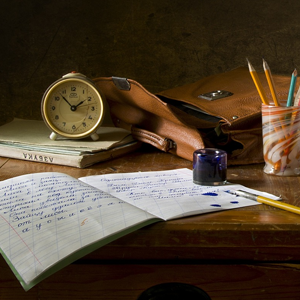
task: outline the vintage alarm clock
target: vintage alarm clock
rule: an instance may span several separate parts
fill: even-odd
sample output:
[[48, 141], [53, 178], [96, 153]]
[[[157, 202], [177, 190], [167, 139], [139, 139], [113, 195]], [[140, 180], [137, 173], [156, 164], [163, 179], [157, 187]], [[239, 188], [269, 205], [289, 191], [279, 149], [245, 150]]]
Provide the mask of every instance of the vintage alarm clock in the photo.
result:
[[54, 140], [59, 136], [60, 136], [70, 139], [78, 139], [85, 138], [89, 136], [95, 141], [99, 138], [96, 131], [103, 121], [105, 112], [105, 100], [103, 96], [92, 81], [80, 73], [73, 72], [65, 75], [50, 85], [43, 95], [41, 107], [42, 116], [46, 124], [52, 132], [50, 135], [50, 139]]

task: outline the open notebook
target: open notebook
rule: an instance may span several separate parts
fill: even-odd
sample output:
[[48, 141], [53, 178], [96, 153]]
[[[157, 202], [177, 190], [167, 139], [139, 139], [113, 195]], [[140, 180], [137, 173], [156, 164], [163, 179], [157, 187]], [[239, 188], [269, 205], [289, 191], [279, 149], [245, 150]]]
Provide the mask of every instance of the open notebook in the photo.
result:
[[[141, 227], [155, 222], [162, 221], [193, 215], [259, 204], [257, 202], [232, 195], [227, 191], [241, 189], [240, 185], [227, 185], [216, 187], [201, 186], [193, 183], [192, 178], [192, 171], [187, 168], [167, 171], [126, 173], [99, 175], [76, 179], [66, 174], [49, 172], [24, 175], [0, 182], [0, 225], [1, 229], [0, 242], [1, 253], [26, 291], [48, 276], [77, 259], [104, 245]], [[278, 199], [271, 195], [255, 191], [256, 194], [264, 195], [270, 198]], [[253, 190], [242, 187], [243, 190], [254, 192]]]

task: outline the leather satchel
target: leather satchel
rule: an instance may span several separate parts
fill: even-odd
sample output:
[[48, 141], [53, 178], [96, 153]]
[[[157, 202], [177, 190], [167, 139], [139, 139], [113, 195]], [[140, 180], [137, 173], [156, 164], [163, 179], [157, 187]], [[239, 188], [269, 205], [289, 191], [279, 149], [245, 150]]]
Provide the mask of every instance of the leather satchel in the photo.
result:
[[[259, 163], [263, 162], [262, 128], [261, 115], [261, 100], [247, 68], [241, 67], [230, 71], [201, 79], [196, 82], [177, 87], [154, 94], [145, 89], [142, 85], [135, 81], [130, 79], [115, 77], [102, 77], [94, 79], [96, 85], [105, 96], [109, 106], [111, 116], [115, 126], [124, 128], [131, 131], [134, 139], [150, 144], [163, 151], [171, 153], [192, 161], [194, 151], [201, 148], [210, 147], [222, 149], [228, 153], [228, 165]], [[289, 76], [273, 75], [277, 93], [280, 100], [287, 99], [290, 81]], [[258, 74], [267, 96], [271, 101], [271, 95], [264, 74]]]

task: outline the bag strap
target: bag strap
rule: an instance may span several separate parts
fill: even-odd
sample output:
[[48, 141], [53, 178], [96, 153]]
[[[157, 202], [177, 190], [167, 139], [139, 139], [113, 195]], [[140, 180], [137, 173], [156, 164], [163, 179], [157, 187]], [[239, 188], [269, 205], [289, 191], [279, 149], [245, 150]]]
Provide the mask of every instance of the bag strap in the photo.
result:
[[176, 143], [170, 139], [166, 138], [152, 132], [132, 126], [131, 131], [133, 138], [139, 141], [150, 144], [155, 147], [162, 151], [167, 152], [171, 149], [176, 147]]
[[204, 148], [204, 143], [200, 133], [197, 129], [186, 124], [180, 117], [176, 115], [171, 107], [166, 103], [153, 94], [148, 91], [139, 83], [131, 79], [115, 77], [100, 77], [93, 79], [96, 85], [105, 97], [109, 107], [111, 118], [115, 126], [123, 128], [132, 132], [134, 138], [138, 140], [152, 145], [159, 149], [179, 156], [192, 161], [193, 157], [193, 152], [197, 149]]

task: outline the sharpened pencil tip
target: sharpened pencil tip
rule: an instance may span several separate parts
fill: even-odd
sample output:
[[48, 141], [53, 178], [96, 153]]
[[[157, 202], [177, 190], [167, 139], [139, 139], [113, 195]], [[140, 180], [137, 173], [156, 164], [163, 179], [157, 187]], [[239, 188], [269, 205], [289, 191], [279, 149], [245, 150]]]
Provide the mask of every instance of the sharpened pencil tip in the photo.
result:
[[233, 195], [237, 195], [236, 194], [235, 192], [230, 190], [226, 190], [225, 192]]
[[265, 61], [263, 57], [263, 65], [264, 71], [268, 70], [269, 68], [268, 63], [267, 65], [266, 59]]
[[248, 63], [248, 67], [250, 72], [255, 72], [255, 69], [254, 68], [248, 59], [249, 58], [246, 58]]
[[293, 72], [293, 75], [296, 76], [297, 76], [297, 69], [295, 68]]

